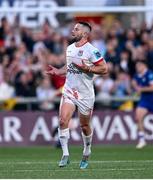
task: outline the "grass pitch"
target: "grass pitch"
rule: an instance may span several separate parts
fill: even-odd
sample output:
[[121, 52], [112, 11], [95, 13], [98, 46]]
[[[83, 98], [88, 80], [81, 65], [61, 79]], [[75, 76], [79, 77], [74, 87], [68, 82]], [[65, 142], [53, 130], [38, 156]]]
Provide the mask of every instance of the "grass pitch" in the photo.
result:
[[57, 149], [50, 147], [32, 147], [4, 148], [0, 147], [0, 178], [6, 178], [13, 179], [11, 178], [19, 179], [27, 179], [25, 178], [31, 179], [35, 178], [40, 179], [75, 179], [107, 179], [120, 178], [124, 179], [126, 178], [131, 179], [132, 178], [143, 179], [141, 178], [148, 179], [153, 178], [153, 146], [148, 146], [141, 150], [136, 150], [134, 146], [112, 146], [93, 146], [92, 151], [92, 155], [90, 159], [88, 169], [84, 170], [79, 170], [79, 163], [81, 158], [82, 152], [82, 148], [77, 146], [70, 146], [70, 151], [71, 155], [70, 162], [69, 166], [64, 168], [58, 168], [58, 162], [61, 157], [61, 149]]

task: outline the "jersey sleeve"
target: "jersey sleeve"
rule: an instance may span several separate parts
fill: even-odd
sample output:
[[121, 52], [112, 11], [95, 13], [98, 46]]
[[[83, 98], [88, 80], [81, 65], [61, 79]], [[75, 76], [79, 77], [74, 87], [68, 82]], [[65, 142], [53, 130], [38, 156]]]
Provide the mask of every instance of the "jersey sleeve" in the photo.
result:
[[91, 62], [95, 65], [97, 65], [104, 60], [104, 59], [98, 49], [94, 48], [91, 48], [91, 59], [90, 57]]

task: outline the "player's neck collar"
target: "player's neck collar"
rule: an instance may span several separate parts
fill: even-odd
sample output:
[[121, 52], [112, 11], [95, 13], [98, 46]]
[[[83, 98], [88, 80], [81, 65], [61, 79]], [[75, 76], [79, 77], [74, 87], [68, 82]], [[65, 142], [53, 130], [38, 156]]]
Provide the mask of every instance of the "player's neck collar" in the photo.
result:
[[84, 45], [89, 41], [87, 40], [81, 43], [80, 41], [80, 44], [75, 43], [75, 47], [80, 47]]

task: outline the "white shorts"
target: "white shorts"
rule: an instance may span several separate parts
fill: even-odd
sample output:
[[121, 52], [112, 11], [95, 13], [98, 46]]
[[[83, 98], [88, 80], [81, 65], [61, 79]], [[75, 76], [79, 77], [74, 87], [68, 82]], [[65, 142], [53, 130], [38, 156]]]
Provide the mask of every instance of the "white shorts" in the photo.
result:
[[77, 99], [70, 97], [67, 95], [63, 94], [62, 99], [61, 97], [61, 102], [64, 102], [62, 101], [75, 105], [73, 106], [77, 106], [79, 112], [84, 115], [88, 115], [92, 114], [93, 109], [94, 105], [95, 98], [94, 100], [94, 98], [90, 99]]

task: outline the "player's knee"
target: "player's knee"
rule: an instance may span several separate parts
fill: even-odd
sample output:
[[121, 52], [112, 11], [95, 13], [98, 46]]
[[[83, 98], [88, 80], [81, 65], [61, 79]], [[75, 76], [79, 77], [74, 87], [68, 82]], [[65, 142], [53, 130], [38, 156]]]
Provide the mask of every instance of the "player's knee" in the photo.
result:
[[64, 127], [65, 124], [63, 120], [60, 120], [59, 125], [61, 128]]
[[85, 134], [88, 134], [88, 132], [90, 128], [89, 124], [83, 124], [85, 125], [81, 125], [82, 132]]
[[68, 126], [67, 119], [63, 117], [59, 119], [61, 120], [60, 121], [59, 124], [60, 128], [67, 128]]
[[139, 122], [140, 120], [139, 116], [137, 115], [135, 116], [136, 122]]
[[144, 116], [140, 111], [136, 111], [135, 118], [137, 122], [143, 121], [142, 120]]

